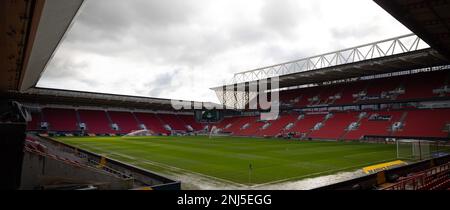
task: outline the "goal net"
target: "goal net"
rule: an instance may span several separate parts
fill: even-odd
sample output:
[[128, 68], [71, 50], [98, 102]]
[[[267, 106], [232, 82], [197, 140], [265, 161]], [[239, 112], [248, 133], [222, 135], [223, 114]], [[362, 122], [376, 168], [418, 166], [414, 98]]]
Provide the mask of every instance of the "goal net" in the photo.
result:
[[426, 140], [408, 139], [400, 139], [396, 141], [397, 157], [398, 159], [413, 160], [421, 160], [433, 158], [442, 156], [450, 154], [450, 146], [447, 142], [433, 141]]

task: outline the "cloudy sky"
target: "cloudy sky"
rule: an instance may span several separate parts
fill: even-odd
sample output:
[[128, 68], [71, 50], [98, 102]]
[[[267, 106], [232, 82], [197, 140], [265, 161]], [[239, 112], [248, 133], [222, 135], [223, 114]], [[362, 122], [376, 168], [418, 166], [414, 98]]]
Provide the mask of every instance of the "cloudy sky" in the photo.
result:
[[371, 0], [192, 0], [86, 0], [73, 25], [45, 71], [37, 86], [42, 87], [122, 94], [190, 100], [218, 102], [215, 95], [209, 88], [220, 85], [231, 79], [234, 73], [264, 66], [315, 55], [406, 34], [410, 32]]

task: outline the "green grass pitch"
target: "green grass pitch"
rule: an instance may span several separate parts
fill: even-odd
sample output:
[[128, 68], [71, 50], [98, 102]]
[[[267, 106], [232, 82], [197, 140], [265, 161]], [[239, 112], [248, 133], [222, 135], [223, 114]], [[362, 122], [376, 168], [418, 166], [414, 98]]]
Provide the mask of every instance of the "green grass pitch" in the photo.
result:
[[[344, 171], [359, 169], [366, 166], [395, 159], [395, 145], [381, 144], [374, 144], [351, 142], [347, 143], [341, 142], [299, 141], [275, 139], [266, 139], [231, 137], [220, 137], [211, 139], [205, 136], [187, 136], [185, 137], [58, 137], [57, 139], [68, 144], [146, 169], [157, 172], [164, 173], [175, 168], [187, 172], [193, 172], [242, 184], [259, 184], [284, 180], [295, 180], [308, 177], [319, 176]], [[251, 178], [249, 178], [250, 165], [251, 163]]]

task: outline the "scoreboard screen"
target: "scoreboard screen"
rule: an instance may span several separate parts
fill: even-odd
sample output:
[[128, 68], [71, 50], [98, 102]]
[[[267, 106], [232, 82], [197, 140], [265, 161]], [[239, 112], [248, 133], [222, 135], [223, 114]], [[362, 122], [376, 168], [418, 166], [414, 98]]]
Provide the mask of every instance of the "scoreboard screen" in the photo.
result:
[[220, 111], [214, 110], [202, 110], [200, 111], [195, 111], [195, 116], [197, 121], [200, 122], [216, 122], [220, 120], [221, 119], [221, 115]]

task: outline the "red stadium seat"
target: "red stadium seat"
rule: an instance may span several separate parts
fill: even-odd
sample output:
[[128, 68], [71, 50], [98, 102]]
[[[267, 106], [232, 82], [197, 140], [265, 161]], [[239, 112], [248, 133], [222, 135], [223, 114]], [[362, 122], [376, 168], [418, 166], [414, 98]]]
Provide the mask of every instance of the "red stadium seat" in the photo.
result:
[[271, 124], [266, 129], [262, 130], [258, 133], [258, 136], [276, 136], [282, 133], [282, 132], [289, 123], [293, 123], [297, 120], [298, 114], [294, 113], [288, 113], [290, 114], [284, 113], [286, 114], [281, 114], [279, 118], [277, 120], [269, 121], [267, 122]]
[[[280, 101], [284, 104], [293, 104], [297, 107], [303, 107], [336, 104], [341, 105], [348, 104], [352, 104], [356, 102], [368, 102], [370, 101], [377, 102], [399, 100], [423, 99], [436, 97], [439, 96], [432, 91], [443, 87], [448, 79], [449, 75], [448, 71], [436, 71], [402, 76], [397, 76], [367, 80], [362, 80], [355, 82], [344, 83], [333, 85], [313, 87], [282, 91], [280, 93]], [[352, 96], [362, 92], [366, 94], [358, 98]], [[330, 99], [332, 97], [340, 94], [340, 98]], [[398, 92], [393, 90], [404, 90], [404, 92]], [[449, 93], [443, 95], [446, 96], [450, 95]], [[298, 101], [293, 103], [296, 98]]]
[[138, 123], [131, 112], [123, 112], [109, 111], [108, 113], [112, 121], [112, 122], [117, 124], [119, 128], [119, 133], [125, 134], [133, 131], [140, 130]]
[[311, 133], [308, 137], [316, 139], [338, 139], [342, 137], [342, 135], [344, 135], [346, 130], [351, 123], [357, 120], [358, 114], [359, 113], [351, 112], [345, 112], [341, 113], [334, 113], [332, 117], [329, 119], [324, 121], [324, 125], [319, 130], [315, 130], [311, 132]]
[[193, 131], [198, 131], [203, 130], [204, 126], [200, 123], [196, 122], [196, 121], [193, 115], [178, 115], [178, 118], [183, 121], [183, 122], [185, 125], [189, 125], [195, 130]]
[[[360, 118], [361, 111], [334, 112], [334, 116], [326, 120], [326, 112], [303, 111], [304, 118], [299, 118], [300, 113], [289, 109], [282, 113], [278, 119], [270, 121], [260, 121], [258, 116], [245, 116], [225, 117], [222, 121], [210, 125], [237, 136], [251, 136], [272, 137], [293, 132], [298, 137], [308, 138], [358, 140], [366, 136], [399, 137], [428, 137], [449, 138], [450, 109], [417, 109], [413, 105], [403, 106], [401, 110], [387, 110], [388, 106], [382, 106], [383, 110], [373, 111], [378, 108], [369, 104], [380, 104], [397, 100], [405, 101], [444, 97], [449, 96], [445, 88], [449, 80], [449, 71], [436, 71], [430, 72], [376, 79], [345, 83], [288, 90], [279, 92], [282, 105], [287, 105], [291, 108], [303, 108], [325, 110], [320, 108], [330, 105], [355, 105], [360, 102], [370, 105], [359, 107], [368, 112], [366, 116]], [[172, 130], [184, 132], [189, 131], [189, 125], [195, 131], [203, 131], [204, 125], [195, 121], [193, 115], [179, 114], [167, 114], [135, 113], [123, 111], [82, 110], [68, 109], [44, 108], [41, 113], [36, 112], [32, 113], [32, 119], [28, 124], [28, 130], [40, 130], [40, 122], [48, 122], [48, 131], [65, 132], [80, 132], [79, 123], [85, 123], [87, 133], [102, 134], [109, 134], [114, 133], [123, 134], [142, 129], [141, 124], [155, 133], [164, 134], [171, 134], [167, 124]], [[397, 129], [392, 130], [393, 123], [401, 122]], [[318, 123], [322, 123], [320, 128], [313, 129]], [[118, 125], [118, 130], [112, 129], [114, 124]], [[353, 129], [348, 129], [351, 124]], [[291, 123], [291, 127], [285, 128]]]
[[187, 129], [186, 125], [183, 121], [179, 119], [177, 115], [171, 114], [157, 114], [157, 115], [164, 123], [169, 125], [172, 129], [173, 130], [186, 131]]
[[248, 124], [248, 127], [244, 128], [242, 128], [234, 133], [235, 135], [244, 136], [256, 136], [256, 134], [261, 128], [265, 123], [266, 122], [259, 121], [260, 119], [259, 115], [254, 117], [249, 117], [245, 120]]
[[31, 121], [27, 122], [27, 130], [39, 130], [41, 129], [40, 126], [41, 121], [42, 123], [41, 113], [39, 112], [32, 112], [31, 115], [32, 118]]
[[[360, 139], [365, 136], [368, 135], [389, 136], [391, 133], [390, 128], [395, 122], [399, 121], [403, 113], [402, 111], [374, 111], [372, 112], [368, 112], [366, 117], [365, 117], [359, 121], [359, 125], [357, 129], [350, 131], [343, 137], [344, 139], [355, 140]], [[370, 117], [375, 115], [387, 117], [383, 120], [370, 119]]]
[[443, 131], [446, 124], [450, 123], [450, 110], [446, 109], [434, 109], [432, 110], [416, 110], [408, 111], [404, 123], [404, 127], [399, 131], [394, 134], [397, 136], [420, 137], [448, 137], [449, 135], [448, 131]]
[[151, 113], [141, 113], [135, 112], [137, 113], [134, 113], [138, 120], [140, 122], [145, 125], [147, 129], [151, 130], [156, 133], [163, 134], [170, 134], [170, 131], [167, 131], [164, 127], [164, 122], [161, 121], [155, 114]]
[[115, 133], [111, 126], [111, 122], [108, 119], [105, 111], [99, 110], [78, 110], [78, 112], [80, 116], [80, 122], [85, 123], [86, 125], [86, 132], [89, 133], [102, 134]]
[[323, 121], [326, 114], [314, 114], [316, 113], [311, 114], [307, 113], [308, 114], [305, 114], [303, 119], [297, 121], [291, 129], [286, 130], [286, 132], [290, 132], [307, 133], [311, 132], [311, 131], [316, 124]]
[[63, 109], [49, 108], [45, 108], [42, 110], [46, 123], [47, 121], [49, 125], [48, 130], [53, 131], [68, 131], [66, 132], [81, 130], [78, 128], [78, 124], [75, 110], [73, 109]]

